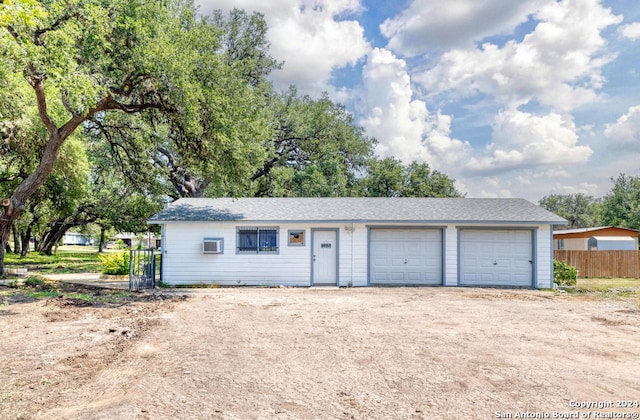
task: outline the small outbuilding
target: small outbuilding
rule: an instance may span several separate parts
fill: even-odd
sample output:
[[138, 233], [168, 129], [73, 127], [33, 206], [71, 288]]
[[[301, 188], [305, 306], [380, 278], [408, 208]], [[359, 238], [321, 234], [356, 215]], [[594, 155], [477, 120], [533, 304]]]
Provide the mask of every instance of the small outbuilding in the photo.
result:
[[522, 199], [422, 198], [183, 198], [172, 203], [148, 221], [162, 226], [162, 281], [169, 285], [214, 284], [224, 285], [351, 286], [388, 285], [505, 286], [549, 288], [553, 285], [552, 242], [553, 225], [567, 224], [566, 220]]
[[633, 251], [638, 250], [636, 242], [633, 238], [626, 236], [594, 236], [588, 239], [588, 248], [590, 251], [619, 250], [624, 250]]
[[[571, 250], [584, 251], [592, 249], [592, 243], [591, 238], [595, 237], [602, 238], [601, 243], [607, 242], [614, 246], [616, 242], [622, 243], [621, 241], [625, 242], [624, 246], [634, 250], [638, 250], [638, 235], [639, 231], [634, 229], [611, 226], [604, 226], [600, 227], [583, 228], [560, 230], [553, 231], [554, 250]], [[607, 240], [606, 237], [621, 238], [629, 238], [622, 240]], [[603, 250], [607, 250], [612, 249], [599, 246], [596, 249]], [[633, 246], [631, 246], [629, 240], [633, 241]], [[595, 244], [599, 241], [595, 239]]]

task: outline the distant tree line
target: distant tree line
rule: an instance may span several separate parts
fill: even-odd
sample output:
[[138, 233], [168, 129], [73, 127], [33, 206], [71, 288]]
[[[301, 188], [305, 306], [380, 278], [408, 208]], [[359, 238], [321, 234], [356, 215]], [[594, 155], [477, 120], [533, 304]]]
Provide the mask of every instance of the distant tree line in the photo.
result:
[[640, 177], [623, 174], [619, 174], [617, 178], [611, 178], [613, 185], [612, 189], [603, 197], [598, 198], [580, 193], [576, 194], [560, 195], [554, 194], [543, 197], [539, 202], [540, 206], [566, 219], [570, 223], [564, 228], [569, 229], [603, 226], [616, 226], [640, 230]]

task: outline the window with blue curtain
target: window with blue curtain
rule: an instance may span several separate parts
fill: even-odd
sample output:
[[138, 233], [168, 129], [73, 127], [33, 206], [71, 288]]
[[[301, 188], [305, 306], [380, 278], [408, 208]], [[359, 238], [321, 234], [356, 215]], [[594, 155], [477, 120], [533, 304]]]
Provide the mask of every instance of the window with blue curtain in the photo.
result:
[[271, 254], [278, 253], [278, 228], [263, 228], [258, 227], [254, 228], [237, 228], [237, 253], [269, 253]]

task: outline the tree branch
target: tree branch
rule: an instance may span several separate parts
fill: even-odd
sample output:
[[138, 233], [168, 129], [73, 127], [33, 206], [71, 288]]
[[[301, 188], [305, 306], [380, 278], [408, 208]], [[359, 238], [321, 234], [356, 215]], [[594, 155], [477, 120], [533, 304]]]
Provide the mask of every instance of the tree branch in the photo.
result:
[[57, 128], [47, 112], [47, 102], [43, 84], [44, 76], [37, 75], [33, 75], [29, 78], [29, 82], [35, 91], [39, 116], [41, 120], [45, 126], [50, 136], [57, 133]]
[[50, 31], [57, 30], [64, 23], [70, 20], [75, 19], [79, 19], [82, 15], [77, 11], [68, 15], [64, 15], [55, 20], [51, 26], [46, 28], [38, 29], [34, 32], [33, 40], [35, 45], [39, 46], [43, 45], [43, 42], [41, 36], [46, 33]]

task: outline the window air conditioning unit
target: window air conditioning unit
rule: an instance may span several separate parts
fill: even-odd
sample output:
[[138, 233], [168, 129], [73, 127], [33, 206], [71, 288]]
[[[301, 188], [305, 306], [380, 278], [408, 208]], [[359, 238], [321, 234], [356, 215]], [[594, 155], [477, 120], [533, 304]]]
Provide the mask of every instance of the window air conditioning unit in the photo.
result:
[[203, 253], [208, 254], [219, 254], [223, 253], [223, 240], [220, 238], [205, 238], [203, 242]]

